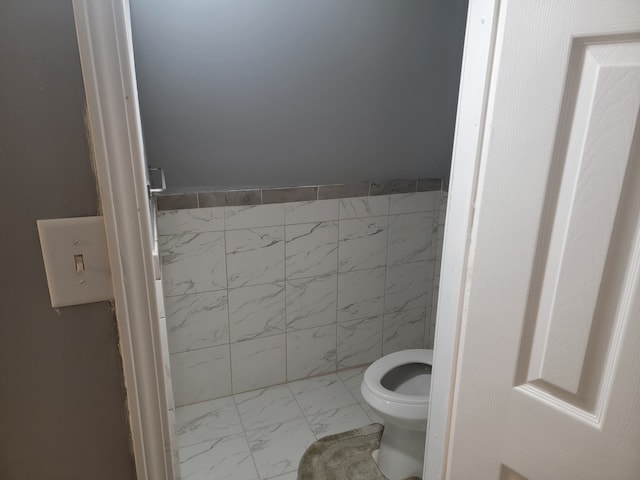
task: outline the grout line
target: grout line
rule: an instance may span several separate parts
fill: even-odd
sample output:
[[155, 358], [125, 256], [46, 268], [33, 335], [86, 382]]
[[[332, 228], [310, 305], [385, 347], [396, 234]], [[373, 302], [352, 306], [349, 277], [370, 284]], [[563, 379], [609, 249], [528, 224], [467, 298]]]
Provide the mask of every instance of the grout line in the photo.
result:
[[[285, 289], [284, 298], [284, 336], [285, 372], [285, 382], [288, 382], [288, 340], [288, 334], [287, 301], [287, 261], [286, 263], [287, 255], [287, 248], [286, 225], [283, 229], [283, 238], [284, 246], [283, 244], [284, 254], [283, 262], [284, 276], [284, 291]], [[285, 221], [286, 224], [286, 218]]]
[[387, 296], [387, 283], [389, 260], [389, 241], [390, 221], [391, 217], [390, 210], [390, 205], [389, 208], [389, 212], [387, 224], [386, 254], [385, 258], [384, 275], [384, 289], [383, 298], [382, 321], [381, 337], [380, 350], [380, 356], [381, 358], [384, 354], [385, 323], [386, 304]]
[[[340, 259], [340, 219], [335, 223], [337, 223], [337, 240], [336, 247], [337, 251], [336, 260], [336, 294], [335, 298], [336, 304], [336, 319], [335, 323], [336, 337], [336, 346], [335, 371], [338, 371], [339, 360], [338, 339], [338, 324], [339, 302], [339, 293]], [[340, 203], [338, 200], [338, 217], [340, 217]]]
[[[225, 289], [227, 309], [227, 323], [229, 339], [229, 361], [230, 387], [231, 395], [233, 395], [233, 371], [231, 347], [231, 325], [230, 316], [231, 316], [229, 300], [229, 275], [227, 255], [227, 242], [226, 229], [224, 235], [225, 267], [225, 271], [226, 289]], [[225, 229], [226, 227], [226, 208], [225, 206], [224, 215]]]
[[297, 397], [293, 391], [290, 386], [290, 382], [287, 382], [286, 384], [300, 411], [302, 415], [302, 417], [305, 421], [315, 439], [317, 440], [318, 438], [313, 429], [306, 415], [299, 402]]

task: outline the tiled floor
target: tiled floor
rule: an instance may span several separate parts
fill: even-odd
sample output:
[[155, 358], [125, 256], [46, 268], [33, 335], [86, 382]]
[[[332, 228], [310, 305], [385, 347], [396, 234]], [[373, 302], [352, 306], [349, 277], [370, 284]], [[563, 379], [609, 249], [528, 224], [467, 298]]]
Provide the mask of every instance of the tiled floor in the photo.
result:
[[297, 468], [300, 458], [309, 445], [319, 438], [376, 422], [382, 422], [365, 403], [360, 393], [360, 386], [365, 366], [327, 375], [293, 382], [178, 408], [176, 414], [180, 464], [182, 480], [266, 480], [296, 480]]

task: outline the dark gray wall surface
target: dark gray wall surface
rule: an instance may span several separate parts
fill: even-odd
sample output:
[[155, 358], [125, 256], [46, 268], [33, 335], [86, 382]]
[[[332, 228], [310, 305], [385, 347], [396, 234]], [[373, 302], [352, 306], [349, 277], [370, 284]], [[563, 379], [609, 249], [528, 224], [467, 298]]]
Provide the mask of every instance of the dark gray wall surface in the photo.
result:
[[449, 174], [467, 4], [467, 0], [131, 0], [134, 44], [144, 134], [149, 163], [164, 167], [170, 187], [315, 184], [399, 178], [437, 177]]
[[114, 316], [107, 302], [61, 309], [57, 314], [50, 304], [36, 225], [36, 219], [95, 215], [97, 211], [96, 189], [83, 117], [85, 103], [71, 1], [31, 0], [1, 0], [0, 9], [0, 213], [2, 220], [0, 239], [0, 478], [10, 480], [126, 480], [135, 478], [126, 413], [122, 366], [118, 348], [118, 336]]

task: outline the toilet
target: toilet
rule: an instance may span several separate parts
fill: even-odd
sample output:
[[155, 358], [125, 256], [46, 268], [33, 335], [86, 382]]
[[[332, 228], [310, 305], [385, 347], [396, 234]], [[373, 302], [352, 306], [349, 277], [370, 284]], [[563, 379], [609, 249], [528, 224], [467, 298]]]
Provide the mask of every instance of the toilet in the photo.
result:
[[361, 387], [362, 396], [376, 414], [384, 420], [384, 429], [376, 459], [380, 471], [390, 480], [402, 480], [411, 476], [422, 476], [427, 422], [430, 402], [431, 370], [433, 358], [433, 350], [425, 349], [411, 349], [388, 354], [371, 364], [365, 371]]

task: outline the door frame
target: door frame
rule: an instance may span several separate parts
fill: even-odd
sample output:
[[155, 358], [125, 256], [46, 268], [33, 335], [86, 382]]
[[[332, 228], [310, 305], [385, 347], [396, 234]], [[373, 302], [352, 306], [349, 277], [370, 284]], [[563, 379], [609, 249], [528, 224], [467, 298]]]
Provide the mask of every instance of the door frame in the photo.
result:
[[114, 290], [115, 307], [123, 367], [134, 460], [138, 480], [173, 479], [173, 460], [169, 419], [155, 289], [149, 204], [146, 182], [146, 168], [141, 133], [132, 46], [128, 0], [72, 0], [87, 104], [87, 121], [107, 239]]
[[[139, 115], [130, 23], [129, 0], [72, 0], [87, 102], [87, 117], [109, 249], [117, 318], [135, 465], [138, 480], [172, 479], [173, 475], [171, 435], [162, 358], [153, 268], [152, 241], [146, 183], [145, 161]], [[462, 334], [461, 324], [470, 238], [491, 74], [499, 0], [470, 0], [468, 10], [444, 242], [437, 315], [430, 413], [427, 435], [427, 452], [423, 478], [433, 480], [445, 478], [459, 340]]]
[[452, 419], [457, 361], [461, 353], [458, 349], [463, 332], [461, 327], [464, 310], [464, 295], [468, 274], [468, 258], [485, 126], [500, 0], [469, 0], [452, 158], [451, 177], [447, 207], [437, 309], [432, 379], [423, 478], [430, 480], [446, 479], [450, 428]]

